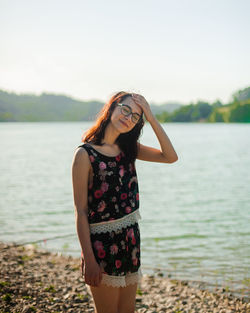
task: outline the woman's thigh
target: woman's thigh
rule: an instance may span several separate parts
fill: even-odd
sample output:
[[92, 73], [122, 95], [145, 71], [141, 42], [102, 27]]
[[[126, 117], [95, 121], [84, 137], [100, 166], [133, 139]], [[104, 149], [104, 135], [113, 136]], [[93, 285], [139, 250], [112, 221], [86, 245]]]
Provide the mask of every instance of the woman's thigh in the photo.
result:
[[108, 286], [104, 284], [101, 284], [97, 287], [89, 286], [94, 300], [96, 311], [98, 313], [117, 313], [118, 311], [119, 292], [119, 288], [115, 287]]
[[134, 313], [135, 311], [136, 294], [137, 288], [137, 283], [133, 284], [131, 284], [125, 287], [121, 287], [119, 288], [120, 292], [119, 294], [118, 311], [120, 313]]

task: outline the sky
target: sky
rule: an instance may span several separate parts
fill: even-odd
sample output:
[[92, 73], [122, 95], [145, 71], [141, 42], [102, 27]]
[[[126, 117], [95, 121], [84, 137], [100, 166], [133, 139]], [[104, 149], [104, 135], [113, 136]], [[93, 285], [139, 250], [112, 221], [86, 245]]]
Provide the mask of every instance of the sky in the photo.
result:
[[105, 101], [115, 92], [123, 90], [142, 94], [149, 103], [159, 104], [173, 101], [185, 104], [203, 100], [211, 103], [219, 99], [223, 103], [229, 102], [233, 93], [239, 90], [250, 86], [250, 1], [246, 0], [161, 0], [104, 0], [0, 0], [0, 89], [10, 92], [39, 94], [43, 92], [67, 95], [80, 100], [98, 100]]

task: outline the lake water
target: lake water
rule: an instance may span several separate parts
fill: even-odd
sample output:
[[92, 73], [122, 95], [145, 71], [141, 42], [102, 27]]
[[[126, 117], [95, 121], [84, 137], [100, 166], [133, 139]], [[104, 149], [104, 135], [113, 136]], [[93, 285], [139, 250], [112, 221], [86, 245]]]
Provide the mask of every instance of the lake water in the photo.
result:
[[[158, 268], [171, 277], [222, 284], [236, 290], [249, 288], [250, 231], [249, 227], [250, 205], [250, 124], [220, 124], [171, 123], [163, 125], [180, 159], [172, 164], [166, 164], [136, 161], [140, 192], [140, 210], [142, 218], [139, 222], [141, 233], [141, 260], [143, 273], [151, 273]], [[0, 237], [0, 241], [22, 243], [40, 240], [39, 247], [72, 255], [80, 258], [80, 246], [76, 232], [72, 188], [71, 167], [74, 150], [81, 142], [81, 134], [92, 124], [88, 122], [40, 122], [34, 123], [0, 123], [0, 130]], [[158, 148], [159, 144], [149, 124], [144, 127], [141, 143]]]

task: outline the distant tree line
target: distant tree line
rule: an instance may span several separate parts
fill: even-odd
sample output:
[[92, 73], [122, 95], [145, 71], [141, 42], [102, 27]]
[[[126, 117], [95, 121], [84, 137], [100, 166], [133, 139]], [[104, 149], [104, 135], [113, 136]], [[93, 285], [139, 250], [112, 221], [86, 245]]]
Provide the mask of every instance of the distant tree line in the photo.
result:
[[223, 105], [219, 100], [211, 104], [207, 102], [199, 101], [194, 104], [192, 103], [188, 105], [183, 106], [177, 109], [171, 113], [165, 111], [160, 114], [156, 114], [157, 119], [161, 122], [212, 122], [227, 122], [225, 123], [233, 122], [237, 122], [250, 123], [250, 86], [233, 94], [232, 99], [233, 99], [229, 104]]
[[[43, 93], [39, 96], [30, 94], [23, 94], [19, 95], [0, 90], [0, 122], [16, 121], [23, 122], [48, 121], [91, 121], [95, 119], [99, 111], [103, 107], [104, 103], [99, 101], [80, 101], [64, 95], [60, 95]], [[163, 112], [164, 110], [171, 112], [180, 107], [181, 107], [181, 103], [171, 102], [160, 105], [156, 105], [152, 104], [151, 107], [154, 114]]]
[[39, 96], [28, 94], [24, 94], [18, 95], [14, 93], [10, 93], [0, 90], [0, 122], [7, 121], [33, 122], [36, 121], [84, 121], [93, 120], [98, 112], [104, 104], [99, 101], [79, 101], [67, 96], [43, 93]]
[[[0, 122], [12, 122], [16, 121], [21, 122], [50, 121], [92, 121], [105, 103], [98, 101], [80, 101], [64, 95], [59, 95], [43, 93], [39, 96], [28, 94], [23, 94], [19, 95], [0, 90]], [[151, 104], [152, 111], [160, 122], [237, 122], [242, 122], [246, 123], [250, 122], [250, 86], [233, 94], [231, 103], [223, 105], [219, 100], [211, 104], [201, 101], [187, 105], [182, 105], [178, 103], [167, 103], [160, 105]]]

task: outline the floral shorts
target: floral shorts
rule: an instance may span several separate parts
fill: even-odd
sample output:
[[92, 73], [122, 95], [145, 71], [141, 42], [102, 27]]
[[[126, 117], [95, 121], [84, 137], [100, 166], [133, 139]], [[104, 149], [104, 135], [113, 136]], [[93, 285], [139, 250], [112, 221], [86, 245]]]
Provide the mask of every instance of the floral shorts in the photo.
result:
[[[102, 233], [98, 234], [98, 233], [90, 235], [93, 251], [97, 262], [103, 270], [103, 274], [122, 277], [128, 277], [134, 274], [141, 274], [140, 267], [141, 264], [140, 259], [140, 234], [139, 223], [134, 224], [126, 227], [119, 230]], [[82, 271], [83, 276], [83, 266], [84, 264], [83, 253], [81, 257]], [[120, 285], [124, 285], [123, 283]]]

